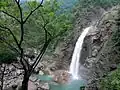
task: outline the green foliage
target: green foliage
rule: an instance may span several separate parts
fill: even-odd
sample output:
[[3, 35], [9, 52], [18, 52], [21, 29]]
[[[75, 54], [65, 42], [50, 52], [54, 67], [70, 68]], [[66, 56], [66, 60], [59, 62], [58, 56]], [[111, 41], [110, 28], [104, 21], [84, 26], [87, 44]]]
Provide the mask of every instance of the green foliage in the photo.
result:
[[[1, 30], [0, 33], [0, 63], [7, 63], [8, 64], [13, 62], [17, 60], [16, 57], [17, 59], [17, 52], [15, 55], [15, 52], [12, 52], [13, 48], [13, 47], [8, 46], [8, 42], [9, 44], [13, 43], [12, 45], [14, 45], [12, 38], [10, 34], [8, 32], [4, 31]], [[7, 39], [7, 43], [6, 41]], [[5, 41], [5, 42], [4, 43], [4, 41]]]
[[17, 61], [17, 55], [14, 53], [10, 51], [2, 51], [4, 52], [0, 52], [0, 63], [4, 63], [9, 64], [14, 62]]
[[[63, 39], [66, 34], [66, 33], [64, 32], [69, 31], [72, 29], [72, 18], [73, 18], [71, 14], [70, 13], [70, 12], [59, 13], [58, 15], [58, 11], [60, 10], [60, 3], [59, 3], [55, 0], [50, 1], [52, 2], [47, 2], [31, 16], [25, 26], [25, 39], [26, 47], [41, 48], [45, 41], [45, 36], [44, 32], [45, 33], [43, 25], [46, 24], [45, 28], [51, 35], [52, 36], [48, 35], [47, 34], [47, 38], [52, 37], [52, 39], [54, 39], [51, 43], [50, 47], [49, 48], [50, 51], [53, 50], [56, 45], [58, 41], [58, 40]], [[36, 7], [37, 3], [33, 2], [28, 2], [30, 3], [26, 3], [26, 6]], [[26, 11], [25, 13], [27, 14]], [[31, 9], [30, 7], [29, 9]]]
[[120, 68], [118, 68], [118, 69], [110, 73], [104, 78], [101, 80], [100, 85], [100, 90], [120, 90]]
[[[24, 25], [24, 40], [22, 45], [23, 49], [30, 48], [32, 48], [41, 49], [43, 45], [45, 42], [45, 28], [49, 34], [47, 34], [47, 39], [50, 38], [54, 39], [51, 43], [51, 44], [48, 51], [50, 51], [54, 49], [58, 42], [58, 40], [63, 39], [67, 34], [64, 32], [69, 31], [72, 29], [72, 16], [69, 12], [59, 13], [58, 15], [58, 12], [60, 8], [60, 3], [57, 2], [57, 0], [52, 0], [52, 1], [44, 3], [43, 6], [44, 7], [41, 7], [32, 14], [28, 20]], [[19, 42], [20, 38], [20, 28], [19, 23], [15, 20], [16, 17], [19, 21], [20, 19], [20, 15], [19, 10], [17, 6], [14, 1], [15, 0], [1, 0], [0, 5], [0, 24], [1, 26], [5, 26], [11, 29], [11, 30]], [[0, 57], [2, 62], [12, 60], [15, 58], [11, 56], [17, 56], [12, 54], [10, 50], [8, 50], [8, 44], [14, 46], [14, 48], [18, 49], [16, 44], [12, 36], [9, 31], [4, 29], [0, 28]], [[39, 3], [35, 1], [31, 1], [31, 2], [22, 3], [21, 6], [21, 8], [23, 12], [23, 18], [25, 21], [25, 19], [31, 11], [35, 9], [39, 4]], [[15, 18], [13, 18], [1, 12], [4, 11], [11, 15], [15, 17]], [[11, 50], [13, 50], [13, 47], [12, 48], [10, 47]], [[44, 27], [45, 23], [46, 25], [44, 29]], [[1, 49], [3, 48], [4, 50]]]
[[80, 17], [84, 19], [85, 15], [86, 16], [96, 8], [98, 7], [99, 8], [100, 7], [106, 10], [107, 9], [111, 8], [113, 6], [119, 5], [120, 4], [120, 0], [79, 0], [79, 3], [76, 5], [75, 10], [75, 15], [76, 17]]
[[[0, 20], [0, 43], [1, 41], [0, 46], [3, 46], [1, 47], [0, 48], [0, 62], [3, 63], [10, 63], [15, 60], [17, 56], [16, 57], [15, 51], [13, 54], [11, 50], [12, 49], [14, 49], [19, 54], [20, 62], [23, 67], [24, 72], [25, 71], [23, 75], [24, 75], [22, 86], [22, 88], [23, 90], [27, 90], [29, 78], [32, 73], [40, 61], [48, 46], [50, 42], [56, 39], [57, 40], [58, 36], [60, 36], [68, 30], [71, 29], [71, 20], [69, 16], [62, 13], [63, 14], [58, 14], [57, 12], [59, 9], [59, 5], [57, 1], [58, 0], [52, 0], [48, 2], [46, 2], [42, 5], [38, 2], [33, 1], [29, 2], [23, 3], [25, 5], [21, 5], [20, 0], [2, 0], [0, 3], [1, 7], [0, 8], [0, 15], [1, 13]], [[24, 51], [26, 51], [26, 48], [34, 48], [38, 50], [38, 48], [40, 52], [35, 60], [32, 65], [30, 63], [28, 59], [24, 57], [27, 56]], [[6, 34], [7, 32], [7, 36]]]

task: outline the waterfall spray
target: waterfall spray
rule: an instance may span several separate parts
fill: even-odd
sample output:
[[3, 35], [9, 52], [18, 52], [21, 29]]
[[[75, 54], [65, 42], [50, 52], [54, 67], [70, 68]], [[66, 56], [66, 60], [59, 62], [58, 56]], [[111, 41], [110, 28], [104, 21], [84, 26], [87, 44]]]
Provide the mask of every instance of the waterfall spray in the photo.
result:
[[84, 39], [88, 32], [92, 27], [92, 26], [85, 28], [78, 39], [75, 46], [73, 54], [72, 59], [70, 66], [70, 71], [69, 71], [71, 74], [73, 79], [79, 79], [82, 77], [79, 77], [79, 69], [80, 65], [79, 60], [81, 56], [82, 44], [83, 46]]

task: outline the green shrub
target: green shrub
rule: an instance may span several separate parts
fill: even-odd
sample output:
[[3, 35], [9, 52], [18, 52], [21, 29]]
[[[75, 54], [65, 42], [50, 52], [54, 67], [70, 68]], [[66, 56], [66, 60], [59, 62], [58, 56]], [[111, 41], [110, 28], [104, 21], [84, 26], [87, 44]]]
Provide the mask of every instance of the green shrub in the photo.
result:
[[17, 57], [16, 59], [17, 55], [16, 54], [10, 51], [3, 51], [5, 52], [0, 52], [0, 63], [5, 63], [9, 64], [13, 62], [17, 61]]
[[110, 73], [104, 78], [100, 81], [100, 90], [120, 90], [120, 68], [116, 69], [118, 70], [113, 71]]

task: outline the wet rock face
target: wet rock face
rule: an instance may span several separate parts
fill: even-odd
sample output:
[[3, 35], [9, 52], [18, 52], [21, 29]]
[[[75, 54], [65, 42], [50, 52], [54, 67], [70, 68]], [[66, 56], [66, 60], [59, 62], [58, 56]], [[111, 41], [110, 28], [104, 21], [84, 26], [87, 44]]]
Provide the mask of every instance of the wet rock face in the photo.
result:
[[86, 37], [84, 41], [81, 53], [80, 62], [82, 64], [84, 64], [86, 59], [88, 59], [86, 58], [90, 56], [88, 55], [90, 55], [92, 50], [90, 49], [92, 48], [91, 45], [91, 39], [90, 41], [89, 37]]

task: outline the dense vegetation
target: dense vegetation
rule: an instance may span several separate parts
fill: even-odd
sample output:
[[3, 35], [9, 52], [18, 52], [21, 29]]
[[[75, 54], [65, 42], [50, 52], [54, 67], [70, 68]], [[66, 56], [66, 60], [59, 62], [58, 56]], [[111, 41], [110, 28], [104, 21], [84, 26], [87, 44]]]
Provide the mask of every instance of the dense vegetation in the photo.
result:
[[108, 74], [105, 78], [104, 77], [102, 81], [101, 79], [100, 86], [100, 90], [120, 90], [120, 68], [118, 68], [118, 69], [109, 73]]
[[79, 1], [76, 6], [75, 9], [75, 15], [78, 19], [78, 17], [81, 19], [85, 19], [85, 16], [86, 18], [89, 14], [91, 12], [95, 9], [100, 7], [106, 10], [112, 7], [120, 4], [120, 1], [118, 0], [79, 0]]
[[[47, 47], [50, 51], [54, 49], [54, 47], [60, 38], [65, 35], [65, 32], [72, 29], [72, 16], [68, 13], [70, 12], [58, 13], [61, 8], [60, 9], [60, 5], [56, 0], [46, 1], [47, 2], [43, 3], [44, 0], [41, 0], [41, 2], [38, 2], [34, 1], [21, 3], [20, 0], [1, 0], [0, 3], [0, 64], [9, 64], [13, 62], [11, 61], [17, 61], [16, 63], [20, 64], [23, 66], [21, 67], [24, 71], [24, 76], [22, 84], [22, 90], [27, 90], [28, 86], [28, 82], [29, 78], [36, 67], [40, 61], [41, 61], [42, 57], [47, 50]], [[32, 63], [28, 61], [28, 58], [34, 60], [28, 55], [25, 54], [30, 47], [33, 51], [33, 54], [35, 54], [34, 51], [35, 50], [39, 51], [36, 53], [38, 54], [35, 58], [34, 62], [31, 64]], [[1, 86], [1, 89], [3, 89], [3, 86]], [[3, 79], [5, 77], [2, 77], [2, 81]], [[26, 57], [27, 55], [27, 59]]]

